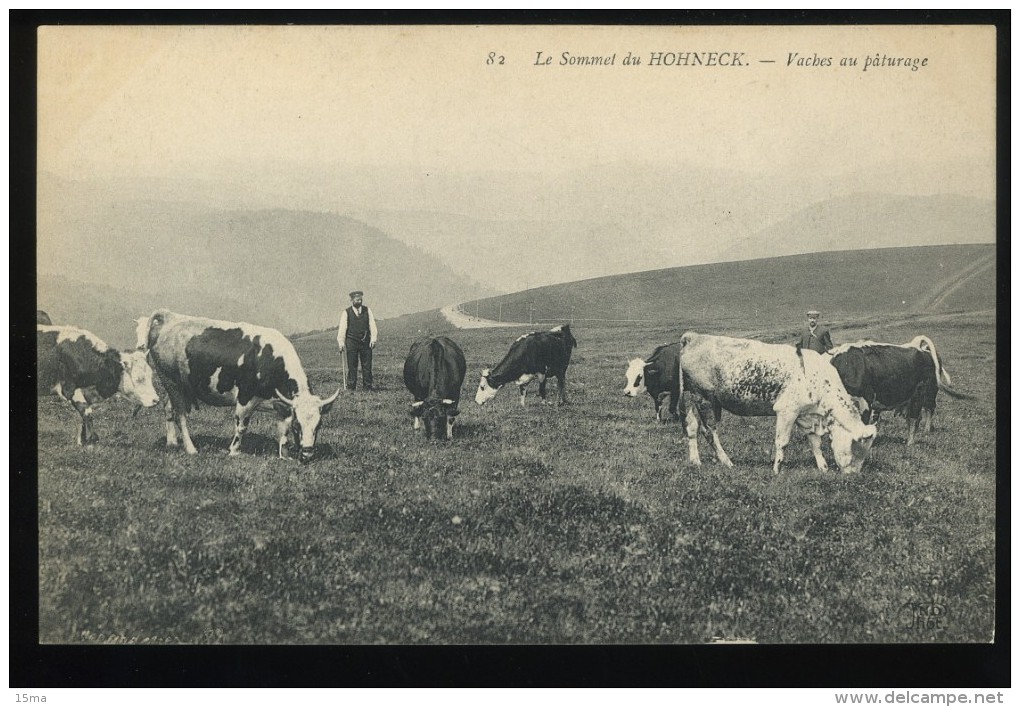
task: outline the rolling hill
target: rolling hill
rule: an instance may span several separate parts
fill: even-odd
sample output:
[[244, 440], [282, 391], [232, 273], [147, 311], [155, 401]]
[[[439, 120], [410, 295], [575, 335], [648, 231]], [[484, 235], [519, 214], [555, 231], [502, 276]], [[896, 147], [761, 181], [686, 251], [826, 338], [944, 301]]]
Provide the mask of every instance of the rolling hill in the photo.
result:
[[978, 311], [995, 309], [996, 248], [991, 245], [962, 245], [840, 251], [655, 270], [549, 286], [466, 303], [463, 308], [484, 318], [541, 323], [568, 321], [599, 326], [638, 322], [707, 327], [715, 331], [799, 326], [806, 310], [813, 307], [823, 310], [827, 321], [836, 323], [879, 315], [886, 317], [931, 312]]
[[[839, 164], [824, 175], [789, 172], [743, 172], [726, 167], [628, 161], [597, 164], [554, 172], [508, 171], [497, 166], [465, 172], [445, 171], [414, 165], [396, 166], [289, 163], [285, 161], [268, 164], [222, 163], [183, 175], [90, 177], [88, 183], [75, 183], [75, 191], [87, 196], [74, 208], [88, 212], [114, 194], [119, 202], [164, 202], [193, 205], [219, 211], [255, 212], [269, 209], [344, 215], [437, 259], [460, 278], [487, 286], [491, 292], [471, 291], [467, 297], [616, 274], [707, 263], [853, 248], [995, 242], [993, 162], [877, 164], [864, 171], [841, 171]], [[72, 202], [56, 177], [41, 175], [40, 193], [55, 192], [65, 207]]]

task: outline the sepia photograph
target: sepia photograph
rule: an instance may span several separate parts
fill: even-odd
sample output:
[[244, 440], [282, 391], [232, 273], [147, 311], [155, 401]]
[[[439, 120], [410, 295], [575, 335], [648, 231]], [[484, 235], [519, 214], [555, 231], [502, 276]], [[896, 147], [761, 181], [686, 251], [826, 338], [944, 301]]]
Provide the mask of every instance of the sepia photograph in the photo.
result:
[[68, 646], [609, 646], [991, 644], [996, 640], [999, 347], [997, 211], [997, 27], [991, 24], [719, 25], [152, 24], [40, 25], [37, 30], [35, 236], [39, 645]]

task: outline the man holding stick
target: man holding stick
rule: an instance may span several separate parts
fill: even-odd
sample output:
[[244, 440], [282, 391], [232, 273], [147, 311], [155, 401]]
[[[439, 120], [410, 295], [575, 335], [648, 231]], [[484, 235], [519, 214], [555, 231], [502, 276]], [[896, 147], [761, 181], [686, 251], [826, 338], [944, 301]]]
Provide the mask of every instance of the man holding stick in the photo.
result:
[[363, 304], [363, 291], [357, 290], [350, 293], [351, 305], [343, 311], [340, 320], [337, 340], [341, 356], [345, 356], [346, 366], [345, 374], [347, 390], [354, 390], [357, 382], [359, 361], [361, 365], [363, 378], [363, 389], [373, 391], [372, 352], [377, 341], [377, 329], [375, 320], [369, 308]]

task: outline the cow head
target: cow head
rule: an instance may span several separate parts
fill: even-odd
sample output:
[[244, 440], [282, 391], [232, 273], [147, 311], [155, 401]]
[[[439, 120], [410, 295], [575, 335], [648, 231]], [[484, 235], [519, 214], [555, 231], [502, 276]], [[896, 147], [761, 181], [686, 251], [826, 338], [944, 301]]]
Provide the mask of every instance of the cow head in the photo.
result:
[[637, 397], [646, 392], [645, 369], [646, 363], [643, 359], [635, 358], [630, 361], [625, 375], [626, 379], [626, 383], [623, 395], [629, 397]]
[[289, 408], [292, 416], [292, 427], [296, 441], [300, 442], [300, 463], [307, 463], [313, 459], [316, 439], [322, 416], [327, 415], [342, 390], [338, 389], [332, 396], [324, 400], [309, 392], [299, 392], [293, 399], [285, 397], [278, 389], [276, 393], [279, 400]]
[[829, 413], [825, 417], [825, 428], [829, 432], [834, 458], [841, 471], [845, 473], [855, 473], [860, 471], [869, 455], [872, 446], [877, 435], [877, 429], [875, 425], [866, 425], [860, 422], [858, 418], [854, 417], [849, 420], [838, 418]]
[[837, 370], [833, 366], [828, 357], [814, 355], [813, 359], [821, 365], [814, 371], [820, 375], [815, 381], [815, 389], [822, 393], [816, 409], [822, 417], [820, 428], [815, 430], [816, 434], [829, 434], [834, 457], [841, 471], [848, 473], [860, 471], [869, 454], [877, 434], [876, 425], [862, 423], [862, 412], [844, 386]]
[[480, 405], [483, 405], [494, 397], [501, 386], [492, 386], [487, 379], [490, 373], [490, 368], [486, 368], [481, 371], [481, 375], [478, 389], [475, 398], [475, 402]]
[[457, 400], [449, 399], [437, 400], [416, 401], [412, 403], [410, 411], [413, 416], [419, 418], [423, 422], [427, 439], [444, 437], [451, 440], [454, 420], [459, 413]]
[[875, 425], [864, 425], [866, 431], [855, 434], [841, 425], [837, 424], [831, 428], [831, 437], [833, 453], [837, 464], [843, 473], [855, 473], [860, 471], [869, 454], [877, 432]]
[[144, 351], [135, 351], [128, 353], [120, 353], [120, 360], [122, 368], [118, 391], [130, 399], [145, 407], [151, 407], [159, 401], [158, 395], [153, 385], [153, 373]]

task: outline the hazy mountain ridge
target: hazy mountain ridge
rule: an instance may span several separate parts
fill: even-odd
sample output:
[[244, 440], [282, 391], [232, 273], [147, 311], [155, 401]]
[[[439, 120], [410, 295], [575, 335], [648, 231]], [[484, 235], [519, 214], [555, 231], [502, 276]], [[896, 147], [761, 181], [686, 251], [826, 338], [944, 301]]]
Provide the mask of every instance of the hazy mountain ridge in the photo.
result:
[[589, 318], [605, 322], [675, 322], [678, 329], [697, 326], [720, 332], [728, 328], [761, 326], [765, 322], [788, 322], [787, 326], [798, 327], [809, 308], [821, 308], [827, 321], [882, 315], [909, 315], [921, 312], [979, 311], [996, 308], [995, 245], [952, 245], [825, 252], [662, 269], [548, 286], [465, 304], [462, 308], [483, 318], [536, 323], [575, 320], [579, 328]]
[[[76, 183], [43, 172], [38, 179], [38, 265], [40, 273], [92, 284], [185, 299], [211, 311], [232, 311], [228, 299], [250, 305], [245, 318], [293, 332], [330, 327], [351, 288], [365, 288], [369, 304], [384, 317], [550, 284], [706, 263], [858, 248], [995, 242], [995, 204], [966, 183], [977, 171], [948, 164], [914, 182], [904, 177], [905, 166], [892, 165], [881, 174], [837, 173], [815, 182], [796, 175], [745, 174], [735, 170], [620, 162], [551, 174], [482, 170], [457, 174], [431, 173], [411, 168], [236, 164], [186, 176], [98, 178]], [[860, 190], [874, 185], [910, 191], [904, 195]], [[961, 188], [961, 194], [926, 194], [925, 187]]]
[[952, 194], [922, 196], [858, 193], [814, 203], [771, 226], [738, 240], [719, 254], [719, 260], [725, 261], [840, 250], [911, 246], [992, 243], [996, 235], [995, 202]]
[[[182, 201], [119, 199], [100, 189], [77, 189], [71, 183], [61, 190], [40, 190], [38, 224], [39, 307], [75, 310], [65, 299], [74, 288], [54, 286], [55, 281], [73, 281], [91, 286], [97, 303], [103, 301], [103, 287], [137, 294], [145, 301], [149, 293], [159, 293], [167, 300], [210, 311], [235, 311], [230, 302], [246, 303], [242, 318], [291, 332], [325, 327], [336, 321], [351, 289], [365, 289], [367, 302], [381, 318], [494, 292], [456, 274], [440, 260], [353, 219], [334, 214], [277, 209], [251, 210], [223, 209]], [[101, 305], [117, 309], [116, 301]]]
[[[495, 289], [507, 291], [622, 272], [832, 249], [900, 245], [995, 241], [994, 227], [986, 217], [970, 224], [963, 215], [995, 209], [986, 194], [994, 194], [993, 170], [976, 160], [882, 164], [868, 170], [842, 171], [836, 164], [828, 175], [739, 171], [728, 167], [622, 161], [547, 173], [492, 169], [452, 172], [417, 166], [314, 164], [283, 161], [266, 164], [235, 162], [204, 166], [187, 174], [156, 177], [97, 177], [75, 187], [111, 194], [123, 201], [152, 199], [191, 203], [219, 209], [258, 210], [272, 208], [348, 215], [443, 260], [456, 274]], [[928, 221], [926, 199], [945, 200], [947, 218]], [[40, 174], [40, 192], [49, 190], [58, 177]], [[856, 231], [845, 226], [860, 221], [860, 209], [874, 215]], [[814, 236], [797, 233], [814, 218]], [[953, 205], [964, 204], [965, 214], [953, 216]], [[972, 232], [964, 240], [949, 231]], [[909, 231], [912, 219], [922, 226]], [[768, 241], [769, 251], [757, 246]]]

